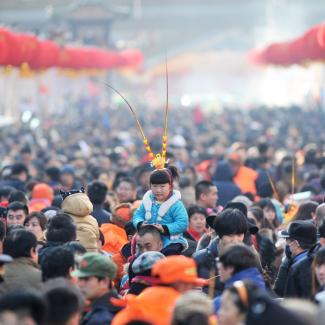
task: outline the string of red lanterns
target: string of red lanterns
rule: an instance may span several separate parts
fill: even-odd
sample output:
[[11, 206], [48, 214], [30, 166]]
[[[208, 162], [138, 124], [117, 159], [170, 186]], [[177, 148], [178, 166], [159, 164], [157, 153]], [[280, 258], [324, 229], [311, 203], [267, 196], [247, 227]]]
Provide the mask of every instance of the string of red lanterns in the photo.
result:
[[253, 49], [246, 54], [246, 61], [251, 64], [258, 65], [262, 65], [269, 64], [286, 66], [296, 64], [302, 64], [307, 61], [325, 61], [325, 21], [321, 25], [312, 27], [303, 36], [291, 41], [282, 43], [276, 43], [271, 45], [264, 50]]
[[98, 48], [76, 47], [67, 46], [60, 48], [55, 42], [48, 40], [40, 40], [35, 36], [27, 34], [16, 34], [9, 30], [4, 28], [0, 28], [0, 66], [6, 66], [10, 65], [14, 67], [20, 67], [24, 64], [28, 64], [29, 68], [33, 70], [44, 69], [55, 67], [79, 70], [80, 69], [101, 69], [105, 70], [120, 67], [130, 67], [135, 66], [143, 62], [144, 56], [139, 50], [133, 49], [116, 52], [103, 50]]

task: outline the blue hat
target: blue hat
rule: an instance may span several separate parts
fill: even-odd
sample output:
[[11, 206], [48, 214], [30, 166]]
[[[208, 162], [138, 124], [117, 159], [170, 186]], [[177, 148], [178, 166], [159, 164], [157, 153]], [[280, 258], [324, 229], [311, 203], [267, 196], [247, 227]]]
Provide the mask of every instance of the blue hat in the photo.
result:
[[64, 173], [68, 173], [74, 175], [75, 173], [73, 166], [69, 164], [65, 164], [67, 165], [64, 165], [62, 169], [60, 170], [60, 174]]

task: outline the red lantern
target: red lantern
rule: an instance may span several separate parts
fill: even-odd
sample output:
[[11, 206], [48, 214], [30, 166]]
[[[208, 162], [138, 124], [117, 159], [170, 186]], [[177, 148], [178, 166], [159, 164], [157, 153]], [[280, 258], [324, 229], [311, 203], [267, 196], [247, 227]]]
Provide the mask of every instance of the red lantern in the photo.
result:
[[319, 27], [317, 35], [318, 42], [321, 47], [325, 49], [325, 20]]
[[7, 29], [1, 28], [0, 31], [0, 37], [7, 45], [8, 52], [6, 56], [1, 63], [3, 65], [8, 65], [10, 64], [14, 66], [18, 66], [20, 61], [21, 61], [22, 53], [20, 50], [19, 41], [18, 37], [13, 33]]
[[1, 33], [1, 29], [0, 31], [0, 65], [4, 65], [7, 59], [8, 53], [9, 53], [9, 49], [8, 45], [6, 41], [6, 37]]
[[57, 66], [57, 61], [59, 56], [60, 50], [59, 46], [54, 42], [49, 40], [39, 41], [37, 50], [30, 63], [31, 68], [34, 69], [43, 69], [50, 68], [56, 66]]
[[306, 59], [313, 60], [313, 61], [324, 60], [325, 58], [325, 49], [321, 47], [318, 41], [318, 38], [319, 26], [315, 26], [306, 33], [303, 38], [304, 40], [304, 50], [306, 55]]

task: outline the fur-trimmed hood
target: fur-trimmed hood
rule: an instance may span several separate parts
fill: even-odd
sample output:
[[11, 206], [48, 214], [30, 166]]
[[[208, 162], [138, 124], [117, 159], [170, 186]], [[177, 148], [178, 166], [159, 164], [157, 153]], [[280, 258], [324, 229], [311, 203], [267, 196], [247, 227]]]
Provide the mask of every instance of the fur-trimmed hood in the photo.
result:
[[[123, 203], [118, 205], [117, 205], [114, 209], [110, 217], [111, 221], [118, 226], [122, 228], [124, 228], [125, 224], [130, 220], [132, 220], [134, 212], [136, 211], [136, 208], [132, 208], [132, 205], [129, 203]], [[128, 208], [129, 210], [126, 214], [126, 211], [123, 211], [123, 216], [120, 214], [118, 210], [122, 208]], [[127, 216], [129, 216], [128, 220], [127, 217]]]

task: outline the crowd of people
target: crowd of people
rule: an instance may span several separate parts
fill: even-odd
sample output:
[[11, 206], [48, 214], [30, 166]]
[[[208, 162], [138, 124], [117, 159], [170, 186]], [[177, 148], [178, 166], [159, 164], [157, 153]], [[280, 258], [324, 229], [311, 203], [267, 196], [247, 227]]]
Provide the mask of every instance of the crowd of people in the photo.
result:
[[[203, 111], [199, 108], [170, 111], [165, 168], [153, 168], [132, 115], [123, 106], [111, 111], [101, 110], [90, 113], [81, 107], [69, 123], [60, 115], [43, 120], [43, 138], [39, 139], [24, 125], [17, 129], [0, 129], [0, 324], [97, 325], [149, 325], [214, 324], [227, 325], [280, 324], [322, 325], [325, 305], [325, 141], [322, 111], [308, 112], [295, 108], [272, 111], [265, 109], [243, 111], [227, 109], [220, 113]], [[142, 109], [138, 116], [154, 154], [161, 150], [163, 131], [159, 111]]]

